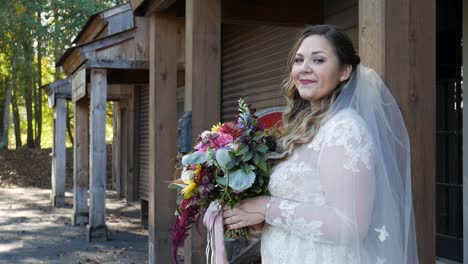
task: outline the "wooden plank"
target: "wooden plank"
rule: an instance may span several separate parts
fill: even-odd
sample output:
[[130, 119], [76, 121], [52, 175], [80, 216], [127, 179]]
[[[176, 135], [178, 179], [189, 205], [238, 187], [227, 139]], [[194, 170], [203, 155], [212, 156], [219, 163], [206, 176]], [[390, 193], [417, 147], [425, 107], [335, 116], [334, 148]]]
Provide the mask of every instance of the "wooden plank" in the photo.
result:
[[[376, 69], [384, 76], [387, 84], [400, 107], [408, 130], [411, 144], [412, 183], [414, 208], [418, 241], [419, 263], [435, 263], [435, 243], [436, 167], [436, 154], [435, 72], [435, 31], [436, 27], [435, 0], [397, 0], [393, 1], [365, 0], [360, 0], [359, 5], [362, 10], [360, 14], [360, 30], [361, 36], [360, 43], [361, 57], [364, 64]], [[363, 7], [370, 8], [367, 12]]]
[[[186, 0], [186, 46], [185, 59], [186, 63], [185, 74], [185, 111], [192, 111], [192, 141], [193, 143], [201, 132], [208, 129], [214, 124], [220, 121], [221, 69], [221, 0]], [[204, 263], [206, 243], [205, 239], [193, 239], [186, 247], [185, 263]], [[206, 231], [202, 228], [202, 234]], [[200, 237], [196, 233], [194, 237]]]
[[135, 21], [137, 29], [134, 36], [135, 42], [135, 60], [140, 61], [148, 61], [149, 59], [148, 32], [148, 27], [149, 29], [148, 23], [149, 19], [148, 18], [140, 17], [135, 17]]
[[109, 60], [122, 61], [120, 60], [127, 61], [135, 61], [134, 55], [135, 56], [134, 48], [135, 42], [133, 38], [120, 43], [106, 47], [101, 49], [95, 50], [94, 54], [94, 58], [98, 60]]
[[122, 5], [102, 11], [102, 17], [106, 19], [110, 17], [119, 15], [120, 14], [125, 13], [132, 10], [130, 4], [131, 3], [127, 3]]
[[148, 7], [146, 11], [146, 15], [150, 14], [154, 12], [161, 12], [166, 10], [170, 8], [176, 1], [177, 0], [152, 0], [154, 1], [150, 1]]
[[131, 29], [135, 27], [134, 22], [134, 18], [132, 9], [127, 11], [113, 16], [111, 16], [107, 18], [108, 26], [107, 35], [111, 35], [127, 30]]
[[94, 59], [88, 59], [87, 63], [87, 67], [89, 68], [102, 69], [121, 69], [138, 70], [142, 70], [149, 69], [149, 62], [147, 61], [143, 61], [121, 60], [122, 61], [114, 60], [100, 60], [96, 59], [92, 58]]
[[55, 125], [54, 134], [54, 142], [52, 162], [52, 185], [51, 200], [52, 206], [57, 207], [65, 207], [65, 188], [66, 166], [66, 146], [65, 148], [66, 140], [66, 123], [67, 103], [66, 99], [62, 98], [56, 98], [56, 101], [54, 109], [54, 127]]
[[105, 203], [106, 193], [106, 132], [105, 128], [106, 124], [106, 107], [107, 75], [106, 70], [100, 69], [91, 69], [91, 103], [90, 110], [91, 114], [90, 119], [90, 208], [89, 223], [87, 227], [87, 235], [88, 241], [102, 241], [107, 240], [106, 213]]
[[148, 220], [149, 230], [149, 263], [171, 263], [171, 245], [169, 238], [174, 219], [176, 192], [167, 188], [167, 181], [173, 180], [174, 167], [171, 162], [176, 155], [177, 150], [176, 143], [177, 128], [176, 111], [177, 59], [177, 18], [171, 14], [156, 13], [151, 16], [150, 29], [150, 92], [149, 105], [150, 109], [149, 134], [149, 190], [148, 196], [149, 208], [149, 216]]
[[86, 43], [80, 46], [80, 51], [82, 55], [82, 57], [88, 58], [92, 58], [93, 57], [88, 54], [94, 54], [92, 53], [96, 51], [94, 50], [102, 49], [109, 46], [115, 45], [117, 44], [133, 38], [135, 30], [133, 28], [101, 39]]
[[135, 157], [137, 149], [135, 137], [137, 133], [135, 123], [135, 91], [133, 88], [131, 95], [127, 100], [127, 114], [126, 123], [127, 131], [126, 133], [127, 137], [126, 142], [127, 146], [126, 153], [126, 157], [127, 169], [126, 173], [127, 177], [126, 180], [125, 195], [127, 203], [137, 201], [138, 199], [138, 189], [139, 189], [137, 176], [135, 168]]
[[89, 100], [80, 100], [74, 104], [74, 138], [73, 153], [74, 157], [73, 166], [73, 208], [72, 221], [73, 225], [83, 225], [88, 224], [89, 214], [88, 200], [89, 164]]
[[363, 63], [364, 64], [372, 68], [383, 78], [385, 78], [385, 5], [385, 1], [379, 0], [360, 0], [359, 5], [359, 54]]

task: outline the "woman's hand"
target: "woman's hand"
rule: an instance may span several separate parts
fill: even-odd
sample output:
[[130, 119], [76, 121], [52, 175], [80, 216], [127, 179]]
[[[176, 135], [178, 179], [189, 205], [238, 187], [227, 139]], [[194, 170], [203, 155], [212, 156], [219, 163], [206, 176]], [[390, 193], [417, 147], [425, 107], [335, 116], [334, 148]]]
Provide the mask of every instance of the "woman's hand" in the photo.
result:
[[242, 227], [255, 225], [261, 223], [265, 221], [266, 211], [266, 205], [271, 197], [268, 196], [258, 196], [260, 197], [249, 198], [241, 201], [237, 207], [232, 208], [228, 205], [223, 206], [223, 212], [224, 224], [227, 225], [227, 229], [237, 229]]

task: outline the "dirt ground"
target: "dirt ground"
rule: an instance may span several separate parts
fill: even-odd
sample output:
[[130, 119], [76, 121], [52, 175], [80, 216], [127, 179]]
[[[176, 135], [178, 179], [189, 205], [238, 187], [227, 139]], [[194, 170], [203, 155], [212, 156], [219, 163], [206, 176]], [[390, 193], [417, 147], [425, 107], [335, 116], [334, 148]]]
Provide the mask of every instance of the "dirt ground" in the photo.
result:
[[[147, 241], [147, 230], [141, 228], [139, 216], [140, 210], [138, 203], [127, 205], [123, 199], [118, 199], [116, 193], [108, 190], [106, 203], [107, 213], [107, 224], [109, 235], [109, 241], [88, 243], [86, 239], [86, 226], [71, 226], [72, 202], [72, 193], [66, 192], [66, 208], [54, 208], [50, 206], [50, 158], [48, 154], [51, 150], [20, 150], [18, 151], [0, 151], [0, 264], [33, 263], [55, 263], [59, 264], [90, 263], [96, 264], [107, 263], [147, 263], [148, 246]], [[71, 191], [71, 170], [67, 168], [67, 190]]]

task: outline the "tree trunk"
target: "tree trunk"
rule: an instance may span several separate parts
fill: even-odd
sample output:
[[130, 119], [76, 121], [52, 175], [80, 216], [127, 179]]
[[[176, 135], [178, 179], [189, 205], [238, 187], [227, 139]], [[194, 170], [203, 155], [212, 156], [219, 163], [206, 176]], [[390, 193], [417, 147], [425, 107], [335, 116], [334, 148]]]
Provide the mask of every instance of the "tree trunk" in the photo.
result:
[[[26, 111], [27, 127], [27, 141], [26, 145], [30, 148], [34, 148], [33, 120], [33, 82], [30, 74], [26, 78], [25, 93], [24, 95]], [[23, 42], [23, 47], [26, 65], [32, 65], [32, 48], [29, 43]], [[32, 67], [28, 67], [29, 72], [32, 74]]]
[[[11, 99], [14, 82], [13, 78], [12, 78], [6, 90], [5, 96], [5, 100], [3, 106], [3, 110], [2, 127], [0, 135], [0, 149], [7, 149], [8, 147], [8, 134], [9, 136], [8, 130], [10, 121], [9, 120]], [[7, 84], [7, 82], [4, 83]]]
[[70, 115], [70, 111], [69, 104], [67, 104], [67, 120], [66, 124], [67, 128], [67, 132], [71, 143], [74, 144], [73, 134], [73, 130], [74, 130], [71, 125], [71, 121], [74, 117]]
[[[40, 149], [41, 147], [42, 124], [42, 89], [40, 88], [42, 85], [42, 40], [40, 34], [37, 37], [37, 70], [38, 68], [37, 75], [37, 85], [38, 89], [36, 94], [35, 103], [35, 124], [36, 131], [35, 144], [36, 148]], [[40, 11], [37, 15], [40, 20]]]
[[[55, 63], [57, 63], [59, 58], [61, 54], [59, 46], [59, 35], [60, 31], [59, 26], [58, 13], [56, 9], [53, 10], [54, 21], [54, 25], [53, 44], [53, 51]], [[60, 67], [56, 67], [55, 70], [54, 77], [54, 81], [56, 81], [61, 78], [60, 77]]]
[[14, 131], [15, 135], [15, 139], [16, 149], [19, 149], [22, 145], [21, 138], [20, 123], [19, 110], [17, 102], [16, 90], [12, 95], [11, 106], [12, 104], [13, 117]]

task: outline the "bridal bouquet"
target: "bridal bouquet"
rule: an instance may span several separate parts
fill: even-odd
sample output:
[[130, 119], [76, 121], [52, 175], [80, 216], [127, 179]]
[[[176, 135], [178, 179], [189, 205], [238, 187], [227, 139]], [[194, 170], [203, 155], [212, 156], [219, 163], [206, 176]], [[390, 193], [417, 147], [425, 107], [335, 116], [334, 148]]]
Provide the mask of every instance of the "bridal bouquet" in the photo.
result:
[[[268, 194], [267, 190], [270, 168], [267, 162], [267, 155], [276, 149], [276, 139], [270, 135], [263, 125], [254, 114], [255, 110], [250, 109], [243, 100], [239, 99], [239, 111], [236, 121], [214, 125], [211, 130], [202, 132], [192, 153], [187, 154], [182, 157], [181, 173], [180, 178], [172, 182], [169, 187], [178, 190], [176, 218], [171, 235], [174, 259], [177, 263], [176, 256], [178, 247], [183, 245], [184, 240], [188, 237], [188, 232], [194, 224], [198, 223], [200, 218], [215, 205], [215, 209], [221, 212], [222, 205], [227, 204], [234, 208], [242, 199]], [[242, 228], [228, 231], [223, 236], [238, 239], [249, 239], [249, 228]]]

